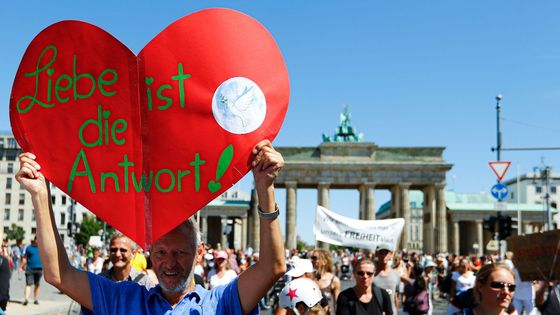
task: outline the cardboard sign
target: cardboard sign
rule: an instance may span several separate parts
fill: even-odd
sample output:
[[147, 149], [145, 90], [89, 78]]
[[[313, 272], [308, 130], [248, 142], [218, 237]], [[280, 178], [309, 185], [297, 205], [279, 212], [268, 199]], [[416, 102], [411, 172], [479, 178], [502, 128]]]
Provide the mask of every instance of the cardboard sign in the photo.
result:
[[145, 247], [189, 217], [238, 181], [250, 170], [251, 150], [262, 139], [273, 140], [281, 127], [289, 102], [289, 87], [288, 74], [281, 54], [273, 38], [259, 22], [241, 13], [226, 9], [208, 9], [187, 16], [173, 23], [154, 38], [137, 56], [110, 34], [93, 25], [78, 21], [65, 21], [54, 24], [42, 31], [30, 44], [22, 60], [15, 79], [10, 100], [10, 115], [13, 133], [23, 150], [35, 153], [45, 176], [58, 187], [114, 227]]
[[508, 248], [514, 253], [513, 262], [518, 271], [523, 281], [542, 280], [560, 280], [560, 230], [554, 230], [543, 233], [531, 234], [523, 236], [513, 236], [508, 241]]

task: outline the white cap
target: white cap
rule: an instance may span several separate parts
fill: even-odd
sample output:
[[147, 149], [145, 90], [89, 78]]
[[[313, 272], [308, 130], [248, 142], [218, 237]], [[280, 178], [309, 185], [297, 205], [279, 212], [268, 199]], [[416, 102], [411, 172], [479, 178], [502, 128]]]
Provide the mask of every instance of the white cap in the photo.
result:
[[292, 260], [292, 264], [293, 268], [290, 269], [286, 274], [292, 277], [300, 277], [306, 273], [310, 273], [314, 271], [313, 266], [311, 260], [307, 259], [301, 259], [296, 256]]
[[433, 267], [437, 267], [437, 264], [431, 259], [427, 260], [426, 261], [424, 264], [424, 268]]
[[379, 243], [376, 248], [376, 251], [385, 250], [387, 250], [393, 252], [394, 249], [389, 244], [385, 243]]
[[297, 303], [302, 302], [308, 307], [310, 308], [320, 302], [322, 298], [321, 292], [317, 284], [313, 280], [305, 278], [298, 278], [288, 283], [282, 290], [280, 294], [279, 302], [280, 308], [286, 308], [295, 309]]

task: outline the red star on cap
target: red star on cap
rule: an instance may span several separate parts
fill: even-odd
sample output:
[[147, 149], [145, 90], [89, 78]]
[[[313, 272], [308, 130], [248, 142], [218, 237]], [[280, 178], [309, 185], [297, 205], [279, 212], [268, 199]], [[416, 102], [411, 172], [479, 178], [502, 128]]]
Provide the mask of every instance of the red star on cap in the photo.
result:
[[293, 289], [289, 288], [289, 292], [285, 295], [290, 297], [290, 302], [292, 302], [292, 299], [296, 297], [298, 297], [298, 295], [296, 293], [297, 289], [291, 290]]

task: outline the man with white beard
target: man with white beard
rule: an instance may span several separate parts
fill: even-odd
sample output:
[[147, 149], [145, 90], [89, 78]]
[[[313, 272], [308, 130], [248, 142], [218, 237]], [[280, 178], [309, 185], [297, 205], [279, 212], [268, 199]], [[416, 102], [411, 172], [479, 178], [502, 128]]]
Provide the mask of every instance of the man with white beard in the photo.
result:
[[52, 210], [47, 183], [32, 152], [20, 154], [20, 169], [15, 178], [31, 195], [36, 215], [37, 231], [40, 255], [44, 262], [44, 276], [47, 281], [88, 309], [98, 314], [239, 314], [258, 313], [257, 304], [273, 284], [285, 271], [284, 249], [280, 226], [278, 220], [278, 208], [275, 202], [273, 183], [284, 163], [282, 156], [274, 149], [268, 140], [263, 140], [253, 150], [253, 160], [252, 165], [259, 205], [260, 225], [260, 260], [254, 265], [229, 284], [209, 291], [195, 285], [192, 280], [195, 261], [204, 253], [196, 222], [191, 218], [157, 240], [151, 248], [153, 267], [160, 284], [149, 291], [134, 282], [113, 282], [106, 278], [79, 270], [71, 266], [56, 227]]

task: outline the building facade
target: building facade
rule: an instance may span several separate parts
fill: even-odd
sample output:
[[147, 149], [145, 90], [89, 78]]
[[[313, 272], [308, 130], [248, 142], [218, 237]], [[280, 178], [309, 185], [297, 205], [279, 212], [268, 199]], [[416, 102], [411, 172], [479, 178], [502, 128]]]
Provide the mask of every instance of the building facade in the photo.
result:
[[[34, 237], [36, 233], [36, 228], [35, 215], [30, 195], [25, 191], [15, 179], [15, 175], [19, 169], [19, 164], [18, 157], [21, 152], [21, 149], [12, 134], [0, 134], [0, 203], [3, 207], [3, 211], [0, 222], [1, 229], [0, 236], [3, 240], [7, 231], [15, 225], [24, 229], [24, 236], [23, 243], [28, 244]], [[51, 184], [51, 200], [56, 224], [62, 239], [66, 245], [70, 241], [68, 227], [68, 223], [74, 222], [74, 229], [78, 226], [84, 215], [92, 215], [88, 210], [76, 202], [55, 186]]]
[[[448, 221], [449, 252], [462, 255], [474, 254], [478, 255], [494, 252], [494, 250], [487, 250], [486, 245], [495, 238], [490, 232], [483, 229], [483, 220], [488, 217], [496, 215], [498, 207], [495, 199], [488, 193], [459, 193], [452, 191], [445, 191], [445, 205]], [[541, 232], [545, 230], [546, 217], [541, 204], [520, 203], [506, 202], [499, 207], [502, 215], [509, 216], [518, 220], [520, 215], [522, 221], [516, 221], [520, 228], [513, 230], [512, 235], [518, 235], [520, 230], [524, 234]], [[409, 225], [409, 232], [412, 240], [407, 250], [436, 254], [423, 247], [423, 239], [429, 227], [424, 224], [424, 218], [421, 214], [424, 208], [425, 195], [422, 191], [415, 190], [410, 192], [409, 199], [410, 212], [417, 214], [412, 216]], [[387, 202], [380, 207], [376, 217], [382, 219], [391, 217], [391, 202]], [[555, 208], [552, 213], [557, 213]]]
[[521, 175], [518, 179], [514, 178], [504, 181], [504, 184], [508, 186], [509, 189], [508, 202], [517, 202], [518, 198], [520, 203], [537, 204], [546, 204], [546, 193], [549, 192], [549, 199], [550, 205], [555, 209], [560, 202], [560, 193], [558, 193], [558, 186], [560, 186], [560, 173], [547, 173], [543, 172], [532, 172]]

